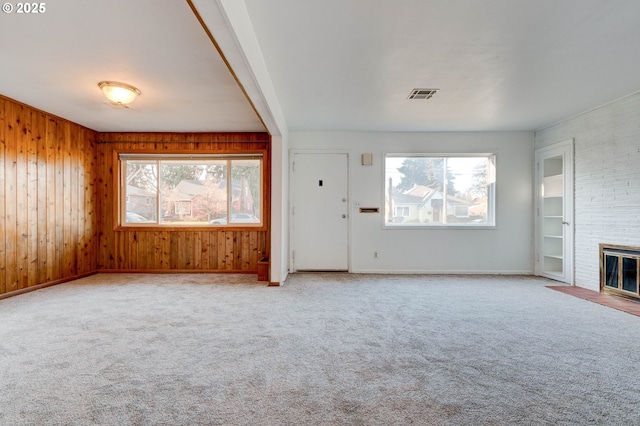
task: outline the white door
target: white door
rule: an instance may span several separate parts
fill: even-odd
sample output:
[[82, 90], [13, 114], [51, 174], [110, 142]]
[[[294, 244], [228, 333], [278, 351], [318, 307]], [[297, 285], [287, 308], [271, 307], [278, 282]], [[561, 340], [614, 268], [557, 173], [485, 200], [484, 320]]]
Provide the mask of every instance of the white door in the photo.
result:
[[292, 271], [308, 270], [343, 271], [348, 270], [348, 169], [347, 154], [327, 154], [295, 153], [293, 157], [291, 178], [292, 192]]
[[571, 140], [536, 150], [536, 184], [537, 188], [536, 205], [536, 274], [542, 276], [571, 284], [573, 284], [573, 236], [574, 232], [573, 191], [573, 140]]

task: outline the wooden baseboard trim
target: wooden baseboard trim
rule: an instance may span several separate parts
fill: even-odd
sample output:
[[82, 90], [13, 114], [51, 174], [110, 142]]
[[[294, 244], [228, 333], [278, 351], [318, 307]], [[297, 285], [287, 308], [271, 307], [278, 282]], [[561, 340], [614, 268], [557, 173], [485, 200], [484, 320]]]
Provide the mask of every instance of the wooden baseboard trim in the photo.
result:
[[119, 269], [102, 269], [96, 272], [99, 273], [113, 273], [124, 274], [128, 273], [139, 274], [173, 274], [171, 273], [180, 274], [253, 274], [257, 274], [257, 271], [238, 270], [224, 270], [180, 269], [129, 269], [125, 270]]
[[29, 287], [2, 294], [0, 294], [0, 300], [7, 298], [16, 296], [37, 290], [71, 281], [86, 277], [97, 274], [100, 271], [94, 271], [85, 273], [44, 283]]
[[[184, 273], [201, 274], [205, 273], [226, 274], [257, 274], [257, 271], [213, 270], [172, 269], [168, 270], [164, 269], [159, 270], [157, 269], [131, 270], [103, 269], [101, 270], [93, 271], [36, 285], [27, 288], [21, 289], [6, 293], [0, 295], [0, 300], [16, 296], [37, 290], [75, 280], [101, 273], [132, 273], [141, 274], [145, 273], [154, 274]], [[269, 282], [267, 286], [280, 286], [280, 282]]]
[[640, 302], [634, 299], [621, 297], [617, 295], [601, 293], [584, 288], [573, 286], [547, 286], [547, 288], [554, 290], [580, 298], [612, 308], [634, 315], [640, 316]]

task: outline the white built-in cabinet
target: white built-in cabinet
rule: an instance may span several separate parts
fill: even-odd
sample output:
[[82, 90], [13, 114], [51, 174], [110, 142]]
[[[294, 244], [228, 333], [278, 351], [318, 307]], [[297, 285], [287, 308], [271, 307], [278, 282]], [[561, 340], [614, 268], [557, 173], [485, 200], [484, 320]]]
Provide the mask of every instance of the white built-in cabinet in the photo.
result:
[[573, 141], [567, 141], [559, 144], [536, 150], [536, 184], [537, 188], [536, 213], [536, 251], [535, 268], [536, 274], [568, 283], [573, 284]]

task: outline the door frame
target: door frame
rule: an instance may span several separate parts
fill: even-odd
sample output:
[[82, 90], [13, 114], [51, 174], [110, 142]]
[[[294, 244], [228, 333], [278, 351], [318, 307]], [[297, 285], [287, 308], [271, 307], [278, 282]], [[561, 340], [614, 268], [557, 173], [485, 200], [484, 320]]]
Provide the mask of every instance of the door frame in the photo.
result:
[[352, 179], [351, 172], [349, 150], [342, 150], [302, 149], [289, 149], [289, 180], [288, 184], [289, 198], [288, 208], [289, 234], [289, 272], [294, 273], [296, 270], [294, 255], [295, 247], [295, 229], [293, 215], [294, 201], [294, 186], [291, 178], [294, 172], [295, 154], [341, 154], [346, 156], [347, 170], [347, 219], [347, 272], [351, 273], [352, 268], [351, 261], [351, 218], [352, 214], [351, 203], [351, 183]]
[[[574, 144], [574, 138], [566, 140], [542, 147], [534, 150], [535, 171], [534, 184], [535, 207], [534, 248], [534, 274], [563, 282], [575, 286], [575, 268], [574, 264], [575, 246], [575, 220], [574, 199], [575, 195]], [[545, 274], [542, 268], [541, 248], [543, 239], [541, 223], [543, 219], [541, 215], [543, 198], [541, 193], [542, 175], [543, 170], [540, 164], [543, 157], [554, 152], [563, 156], [563, 220], [570, 223], [566, 225], [563, 237], [563, 277]]]

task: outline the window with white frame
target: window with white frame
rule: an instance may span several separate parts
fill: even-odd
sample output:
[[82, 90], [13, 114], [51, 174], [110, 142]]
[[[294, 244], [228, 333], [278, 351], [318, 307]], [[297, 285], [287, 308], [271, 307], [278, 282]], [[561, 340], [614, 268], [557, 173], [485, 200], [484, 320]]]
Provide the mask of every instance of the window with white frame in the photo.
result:
[[450, 155], [434, 154], [385, 154], [385, 227], [430, 227], [453, 226], [471, 227], [484, 226], [495, 226], [495, 170], [496, 154], [454, 154]]
[[262, 162], [263, 158], [261, 154], [241, 155], [207, 155], [133, 154], [121, 153], [119, 156], [121, 168], [122, 182], [120, 190], [121, 225], [153, 226], [260, 226], [262, 222]]

